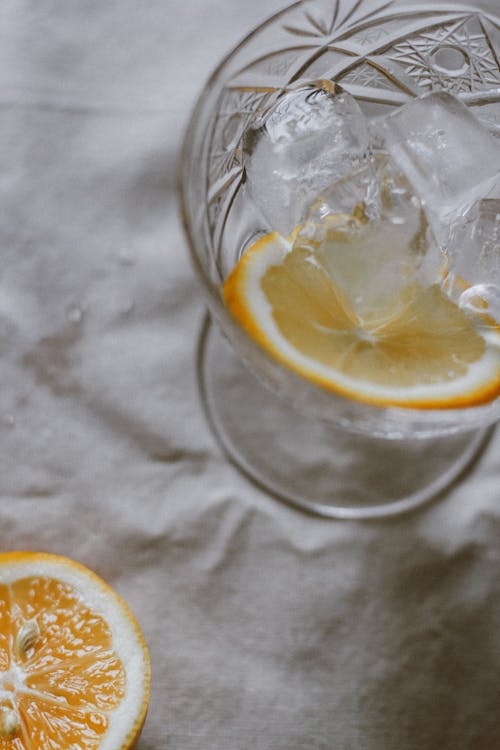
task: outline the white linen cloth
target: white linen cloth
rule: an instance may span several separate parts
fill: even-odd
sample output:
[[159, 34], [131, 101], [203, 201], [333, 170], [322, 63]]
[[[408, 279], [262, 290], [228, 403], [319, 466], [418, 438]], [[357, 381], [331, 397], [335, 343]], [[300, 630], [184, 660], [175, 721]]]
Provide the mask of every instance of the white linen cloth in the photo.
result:
[[0, 147], [1, 151], [0, 422], [0, 549], [34, 549], [70, 555], [91, 567], [124, 595], [137, 615], [151, 649], [153, 668], [152, 701], [138, 750], [490, 750], [500, 746], [500, 576], [499, 437], [497, 433], [472, 471], [432, 506], [397, 520], [375, 523], [329, 522], [301, 514], [264, 495], [225, 461], [204, 420], [197, 392], [194, 359], [203, 306], [180, 225], [176, 193], [176, 161], [189, 112], [212, 67], [256, 22], [284, 6], [282, 1], [192, 0], [2, 0], [0, 7]]

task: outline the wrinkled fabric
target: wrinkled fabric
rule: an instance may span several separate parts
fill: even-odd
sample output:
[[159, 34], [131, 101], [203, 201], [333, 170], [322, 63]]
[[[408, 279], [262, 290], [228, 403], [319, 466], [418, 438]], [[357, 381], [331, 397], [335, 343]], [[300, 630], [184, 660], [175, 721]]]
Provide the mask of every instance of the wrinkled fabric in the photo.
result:
[[276, 502], [247, 481], [224, 458], [205, 421], [197, 389], [195, 355], [204, 308], [181, 229], [176, 194], [176, 162], [190, 110], [211, 68], [255, 23], [284, 4], [276, 1], [195, 0], [105, 0], [3, 0], [0, 9], [1, 280], [0, 285], [0, 549], [34, 549], [70, 555], [93, 568], [125, 597], [139, 619], [153, 656], [152, 704], [137, 750], [488, 750], [500, 746], [500, 533], [498, 433], [469, 473], [434, 504], [403, 518], [377, 523], [334, 522], [313, 518]]

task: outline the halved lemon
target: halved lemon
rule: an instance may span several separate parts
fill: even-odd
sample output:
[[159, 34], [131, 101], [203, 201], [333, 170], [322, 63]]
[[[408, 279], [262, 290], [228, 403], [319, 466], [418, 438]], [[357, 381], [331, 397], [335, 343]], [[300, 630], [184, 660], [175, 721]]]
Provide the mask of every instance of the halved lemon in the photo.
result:
[[123, 599], [96, 575], [85, 567], [65, 557], [33, 552], [0, 553], [0, 750], [81, 750], [119, 750], [131, 747], [141, 730], [148, 706], [150, 687], [150, 662], [147, 647], [137, 622]]
[[350, 295], [336, 285], [327, 263], [322, 262], [321, 255], [275, 232], [259, 240], [245, 252], [226, 280], [223, 291], [225, 302], [231, 313], [250, 336], [280, 362], [314, 383], [344, 396], [374, 405], [437, 409], [466, 407], [487, 403], [500, 395], [500, 327], [484, 315], [472, 320], [443, 291], [439, 284], [425, 286], [417, 282], [409, 283], [396, 293], [388, 304], [361, 317], [356, 311]]

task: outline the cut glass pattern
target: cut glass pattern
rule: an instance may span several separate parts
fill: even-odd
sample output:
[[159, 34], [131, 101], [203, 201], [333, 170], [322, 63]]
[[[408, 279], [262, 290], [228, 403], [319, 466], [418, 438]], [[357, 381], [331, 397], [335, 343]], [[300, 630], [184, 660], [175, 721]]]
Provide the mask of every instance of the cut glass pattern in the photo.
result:
[[[292, 7], [263, 26], [258, 52], [252, 59], [242, 60], [239, 68], [236, 54], [232, 75], [221, 90], [218, 113], [212, 124], [212, 136], [208, 156], [208, 176], [209, 227], [213, 241], [221, 242], [228, 212], [244, 179], [242, 156], [242, 139], [248, 125], [288, 87], [322, 78], [337, 81], [362, 102], [377, 106], [380, 115], [389, 107], [401, 105], [410, 98], [439, 88], [462, 98], [471, 106], [477, 106], [477, 113], [488, 125], [499, 128], [500, 76], [500, 20], [481, 12], [448, 5], [441, 10], [434, 4], [399, 5], [392, 0], [375, 3], [371, 0], [316, 0]], [[272, 28], [273, 34], [266, 38], [266, 28]]]

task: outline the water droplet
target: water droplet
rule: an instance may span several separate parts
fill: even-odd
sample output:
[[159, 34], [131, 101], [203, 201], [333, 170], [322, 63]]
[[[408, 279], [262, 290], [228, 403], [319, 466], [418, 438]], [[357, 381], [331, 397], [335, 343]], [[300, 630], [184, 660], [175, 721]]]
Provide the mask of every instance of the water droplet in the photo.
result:
[[71, 305], [66, 312], [66, 316], [69, 322], [76, 324], [81, 322], [83, 318], [84, 312], [82, 308], [77, 305]]
[[135, 263], [135, 259], [133, 255], [130, 251], [125, 250], [121, 250], [118, 254], [118, 259], [120, 264], [124, 266], [133, 266]]

